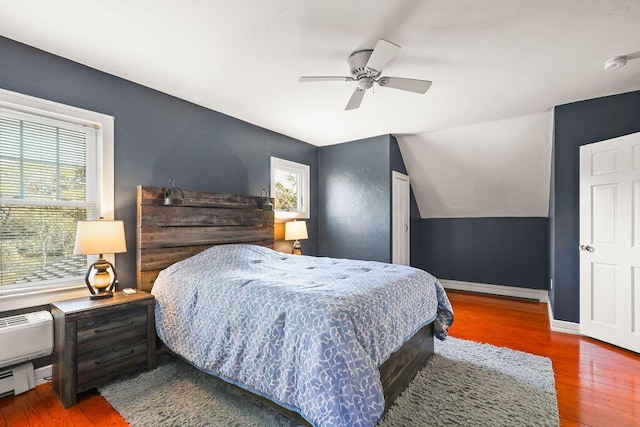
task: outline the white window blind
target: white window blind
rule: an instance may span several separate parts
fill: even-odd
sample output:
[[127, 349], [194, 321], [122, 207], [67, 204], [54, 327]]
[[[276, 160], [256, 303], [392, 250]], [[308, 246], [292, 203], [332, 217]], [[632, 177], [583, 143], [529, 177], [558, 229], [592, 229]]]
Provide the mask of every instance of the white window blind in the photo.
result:
[[98, 209], [96, 129], [91, 126], [0, 108], [0, 287], [18, 287], [68, 281], [83, 276], [87, 265], [86, 256], [73, 256], [77, 220], [97, 218]]

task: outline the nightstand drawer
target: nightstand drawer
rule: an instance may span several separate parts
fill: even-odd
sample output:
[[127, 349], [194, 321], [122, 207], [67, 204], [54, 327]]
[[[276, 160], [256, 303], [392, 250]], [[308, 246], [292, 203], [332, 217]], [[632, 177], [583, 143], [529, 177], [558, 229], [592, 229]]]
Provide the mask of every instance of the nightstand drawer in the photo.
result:
[[120, 342], [135, 337], [145, 337], [147, 333], [147, 315], [145, 307], [139, 307], [127, 310], [114, 311], [107, 314], [94, 317], [78, 321], [77, 330], [77, 351], [81, 352], [116, 342]]
[[77, 376], [78, 382], [77, 387], [79, 391], [85, 390], [103, 382], [108, 378], [125, 373], [135, 367], [136, 371], [140, 369], [140, 365], [146, 365], [147, 357], [148, 344], [145, 338], [141, 339], [132, 339], [119, 342], [115, 344], [79, 353], [77, 357]]

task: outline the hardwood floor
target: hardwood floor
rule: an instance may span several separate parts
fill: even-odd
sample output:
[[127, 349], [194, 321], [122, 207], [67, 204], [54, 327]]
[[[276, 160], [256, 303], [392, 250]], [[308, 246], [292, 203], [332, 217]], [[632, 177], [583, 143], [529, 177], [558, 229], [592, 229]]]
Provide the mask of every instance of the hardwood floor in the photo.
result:
[[[448, 292], [455, 311], [455, 323], [451, 330], [451, 336], [502, 346], [552, 358], [553, 363], [561, 422], [561, 426], [640, 426], [640, 355], [611, 346], [595, 340], [574, 335], [553, 332], [549, 330], [546, 305], [528, 301], [456, 292]], [[0, 399], [0, 426], [123, 426], [127, 425], [115, 410], [97, 393], [88, 392], [81, 396], [77, 405], [65, 410], [57, 399], [50, 384], [44, 384], [27, 393]]]
[[566, 426], [640, 426], [640, 355], [586, 337], [549, 331], [547, 304], [504, 298], [461, 293], [448, 292], [455, 312], [455, 320], [450, 335], [455, 337], [493, 344], [552, 358], [561, 425]]

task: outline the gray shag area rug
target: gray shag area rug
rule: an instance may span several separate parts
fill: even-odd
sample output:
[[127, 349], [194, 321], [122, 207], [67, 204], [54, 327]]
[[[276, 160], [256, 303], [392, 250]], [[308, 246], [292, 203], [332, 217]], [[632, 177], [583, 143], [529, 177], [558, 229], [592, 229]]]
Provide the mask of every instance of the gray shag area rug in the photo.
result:
[[[436, 341], [436, 353], [389, 410], [378, 427], [443, 426], [558, 426], [559, 422], [553, 370], [550, 359], [504, 348], [449, 337], [445, 342]], [[173, 357], [167, 355], [159, 358], [158, 367], [152, 371], [121, 379], [100, 388], [99, 391], [120, 414], [133, 426], [297, 426], [297, 423], [212, 377]]]

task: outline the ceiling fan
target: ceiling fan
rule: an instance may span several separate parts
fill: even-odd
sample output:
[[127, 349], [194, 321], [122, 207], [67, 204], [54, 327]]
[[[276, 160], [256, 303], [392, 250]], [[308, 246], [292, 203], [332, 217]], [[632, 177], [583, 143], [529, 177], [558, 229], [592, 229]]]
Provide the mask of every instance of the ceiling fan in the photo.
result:
[[350, 110], [359, 108], [365, 92], [376, 83], [381, 86], [417, 93], [424, 94], [433, 83], [430, 81], [406, 78], [381, 76], [382, 70], [398, 53], [402, 47], [381, 38], [376, 44], [373, 50], [362, 50], [354, 52], [348, 58], [351, 76], [303, 76], [299, 78], [299, 82], [340, 81], [357, 81], [358, 84], [344, 110]]

